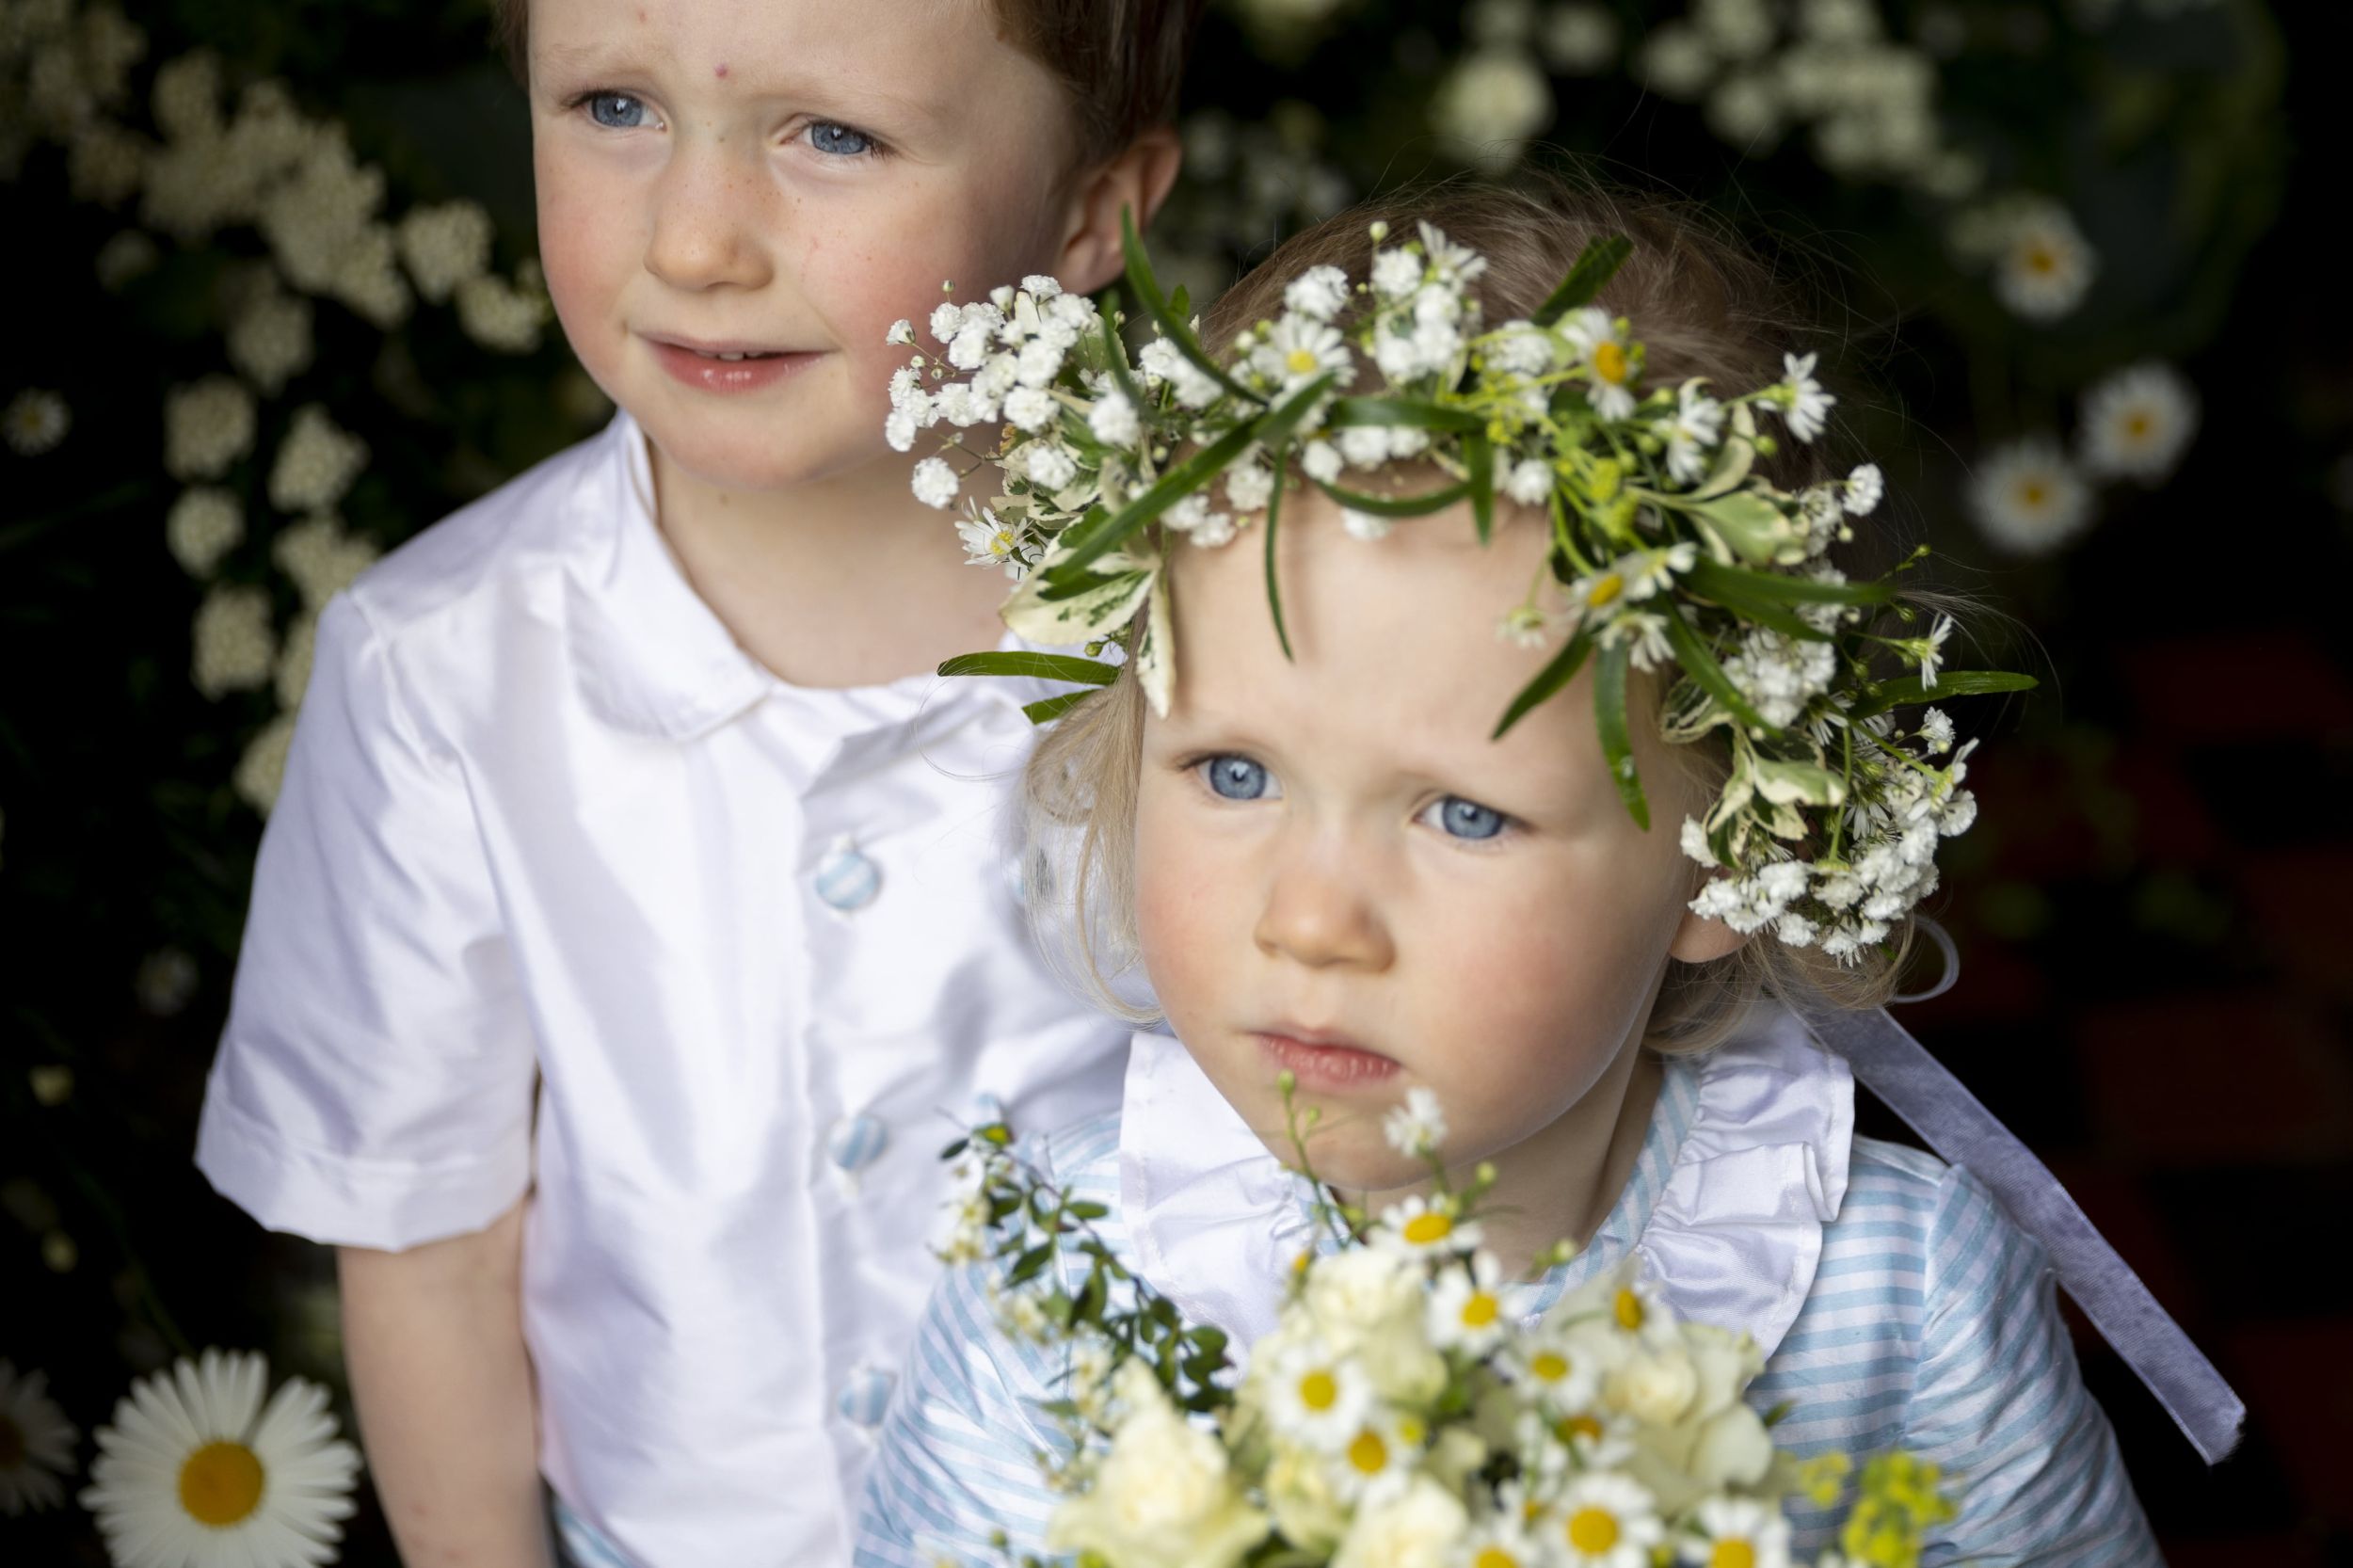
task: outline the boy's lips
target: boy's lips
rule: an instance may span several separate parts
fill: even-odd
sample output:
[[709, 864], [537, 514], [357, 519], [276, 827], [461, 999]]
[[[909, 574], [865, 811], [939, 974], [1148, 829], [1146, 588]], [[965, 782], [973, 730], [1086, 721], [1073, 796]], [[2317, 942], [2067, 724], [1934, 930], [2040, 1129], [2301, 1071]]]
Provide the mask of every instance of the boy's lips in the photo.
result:
[[1398, 1074], [1400, 1063], [1334, 1032], [1306, 1030], [1283, 1023], [1252, 1032], [1263, 1055], [1280, 1070], [1289, 1070], [1300, 1086], [1333, 1091], [1382, 1082]]
[[658, 362], [674, 379], [695, 390], [724, 393], [751, 392], [768, 387], [794, 374], [821, 357], [818, 352], [781, 350], [744, 341], [702, 341], [684, 338], [648, 335], [645, 338]]

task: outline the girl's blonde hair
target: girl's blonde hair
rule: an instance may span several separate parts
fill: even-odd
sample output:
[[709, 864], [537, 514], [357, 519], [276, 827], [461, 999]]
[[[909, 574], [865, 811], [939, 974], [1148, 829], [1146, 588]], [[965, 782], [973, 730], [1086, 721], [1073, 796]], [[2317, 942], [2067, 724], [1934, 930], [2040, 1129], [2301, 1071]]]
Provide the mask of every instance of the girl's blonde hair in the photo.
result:
[[[1505, 187], [1465, 181], [1448, 183], [1340, 214], [1290, 238], [1209, 309], [1200, 335], [1205, 344], [1229, 344], [1239, 330], [1279, 313], [1285, 286], [1313, 265], [1335, 265], [1361, 281], [1370, 254], [1367, 226], [1380, 218], [1401, 233], [1425, 221], [1489, 261], [1475, 289], [1489, 324], [1532, 315], [1591, 239], [1622, 232], [1635, 249], [1597, 300], [1610, 314], [1629, 316], [1647, 349], [1646, 379], [1660, 385], [1697, 376], [1736, 390], [1780, 379], [1780, 353], [1807, 329], [1770, 271], [1711, 220], [1681, 205], [1617, 194], [1554, 177], [1530, 177]], [[1076, 960], [1078, 978], [1106, 1005], [1138, 1022], [1154, 1016], [1122, 998], [1113, 983], [1136, 962], [1133, 840], [1146, 706], [1136, 681], [1127, 674], [1073, 707], [1041, 737], [1025, 772], [1023, 792], [1032, 857], [1067, 889], [1031, 905], [1049, 947]], [[1646, 1042], [1661, 1051], [1697, 1052], [1723, 1040], [1759, 996], [1809, 996], [1843, 1008], [1879, 1006], [1892, 992], [1915, 932], [1909, 916], [1892, 922], [1888, 942], [1847, 963], [1760, 935], [1725, 957], [1701, 964], [1669, 960]], [[1819, 446], [1786, 442], [1769, 465], [1776, 483], [1792, 488], [1828, 476], [1831, 465]], [[1704, 741], [1670, 748], [1711, 797], [1729, 774], [1730, 758], [1721, 742]]]

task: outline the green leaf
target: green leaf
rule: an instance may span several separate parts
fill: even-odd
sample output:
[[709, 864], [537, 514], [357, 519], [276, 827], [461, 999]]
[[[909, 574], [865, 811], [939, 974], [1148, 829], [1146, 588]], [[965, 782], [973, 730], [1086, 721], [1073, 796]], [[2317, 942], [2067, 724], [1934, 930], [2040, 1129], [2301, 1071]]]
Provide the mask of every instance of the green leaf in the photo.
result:
[[1183, 356], [1234, 395], [1255, 404], [1264, 400], [1239, 383], [1206, 355], [1194, 339], [1187, 321], [1161, 294], [1134, 223], [1132, 208], [1122, 208], [1122, 241], [1128, 282], [1146, 312], [1161, 328], [1164, 335]]
[[1705, 521], [1723, 543], [1740, 557], [1759, 565], [1771, 563], [1782, 550], [1794, 542], [1794, 536], [1778, 505], [1753, 492], [1741, 491], [1681, 508]]
[[1529, 712], [1565, 687], [1574, 678], [1593, 648], [1592, 639], [1588, 631], [1580, 627], [1564, 647], [1514, 698], [1502, 716], [1492, 738], [1499, 739]]
[[1281, 650], [1287, 662], [1294, 661], [1285, 620], [1278, 580], [1277, 534], [1285, 480], [1285, 445], [1276, 445], [1269, 448], [1275, 480], [1269, 496], [1265, 519], [1263, 554], [1266, 589], [1273, 625]]
[[1632, 243], [1621, 234], [1592, 239], [1565, 277], [1530, 319], [1538, 328], [1549, 327], [1569, 311], [1590, 304], [1632, 253]]
[[1005, 1283], [1008, 1287], [1021, 1285], [1035, 1277], [1043, 1271], [1055, 1250], [1051, 1241], [1032, 1247], [1020, 1255], [1006, 1277]]
[[1100, 310], [1098, 319], [1104, 340], [1106, 361], [1117, 388], [1129, 401], [1141, 419], [1151, 406], [1130, 370], [1125, 346], [1114, 324], [1115, 311], [1106, 308]]
[[1750, 728], [1778, 732], [1778, 727], [1768, 724], [1735, 685], [1683, 616], [1679, 607], [1667, 604], [1664, 615], [1668, 640], [1680, 664], [1698, 684]]
[[1778, 573], [1757, 571], [1703, 559], [1683, 576], [1685, 582], [1706, 597], [1726, 603], [1736, 599], [1785, 602], [1816, 602], [1865, 605], [1891, 602], [1896, 594], [1892, 586], [1882, 582], [1834, 584]]
[[1071, 1203], [1066, 1211], [1074, 1218], [1089, 1221], [1106, 1218], [1109, 1212], [1106, 1206], [1098, 1202], [1081, 1200]]
[[1947, 670], [1941, 672], [1933, 688], [1925, 688], [1917, 676], [1896, 679], [1868, 685], [1849, 712], [1856, 718], [1868, 717], [1894, 708], [1941, 700], [1946, 697], [2009, 693], [2032, 690], [2040, 684], [2035, 678], [2015, 672], [1974, 670]]
[[1351, 396], [1336, 399], [1326, 418], [1327, 427], [1337, 428], [1365, 425], [1400, 426], [1466, 434], [1485, 431], [1487, 419], [1468, 410], [1425, 400], [1393, 396]]
[[1777, 805], [1805, 804], [1818, 806], [1836, 806], [1845, 802], [1847, 783], [1840, 774], [1817, 765], [1801, 761], [1759, 759], [1751, 767], [1755, 792], [1769, 802]]
[[963, 1153], [968, 1145], [969, 1138], [959, 1138], [943, 1148], [938, 1157], [942, 1160], [952, 1160]]
[[1069, 680], [1095, 686], [1110, 685], [1117, 677], [1118, 665], [1091, 659], [1022, 650], [1004, 650], [958, 655], [940, 664], [937, 673], [941, 676], [994, 676]]
[[1023, 712], [1033, 725], [1043, 725], [1053, 721], [1095, 693], [1091, 687], [1023, 704]]
[[1376, 496], [1316, 480], [1319, 488], [1344, 506], [1372, 515], [1398, 518], [1430, 515], [1462, 501], [1468, 492], [1467, 483], [1459, 482], [1415, 496], [1390, 498]]
[[1052, 600], [1046, 598], [1043, 574], [1034, 572], [1009, 598], [1000, 613], [1006, 625], [1030, 641], [1053, 645], [1081, 644], [1113, 634], [1126, 626], [1144, 601], [1158, 574], [1157, 569], [1122, 571], [1107, 576], [1090, 576], [1080, 579], [1079, 591]]
[[1493, 446], [1484, 431], [1465, 437], [1463, 448], [1467, 472], [1464, 483], [1467, 487], [1478, 537], [1482, 545], [1488, 543], [1492, 536], [1495, 504]]
[[1595, 707], [1597, 731], [1608, 765], [1624, 805], [1636, 824], [1645, 830], [1650, 826], [1648, 809], [1632, 753], [1626, 711], [1626, 691], [1631, 651], [1630, 642], [1621, 641], [1601, 647], [1596, 663]]

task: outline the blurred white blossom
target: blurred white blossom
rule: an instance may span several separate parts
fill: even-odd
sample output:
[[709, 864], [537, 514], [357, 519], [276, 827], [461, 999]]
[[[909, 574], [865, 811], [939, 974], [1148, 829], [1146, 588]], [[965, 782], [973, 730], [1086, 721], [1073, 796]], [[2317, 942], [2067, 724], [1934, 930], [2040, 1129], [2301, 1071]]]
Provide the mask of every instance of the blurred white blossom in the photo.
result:
[[307, 613], [315, 614], [377, 559], [379, 552], [371, 542], [349, 534], [339, 520], [329, 515], [312, 516], [281, 532], [272, 545], [272, 558], [296, 584]]
[[310, 368], [313, 353], [313, 309], [307, 298], [270, 288], [256, 291], [233, 315], [225, 337], [230, 361], [266, 394], [276, 395], [290, 378]]
[[2008, 552], [2028, 555], [2047, 553], [2079, 534], [2092, 519], [2090, 491], [2055, 440], [2039, 435], [1997, 447], [1981, 460], [1971, 481], [1969, 498], [1974, 518], [1990, 541]]
[[297, 410], [287, 434], [280, 443], [268, 478], [268, 493], [272, 505], [285, 512], [310, 512], [334, 506], [366, 465], [368, 453], [364, 440], [339, 428], [321, 405], [310, 404]]
[[62, 396], [53, 390], [27, 389], [19, 392], [0, 414], [0, 436], [11, 451], [21, 456], [35, 456], [50, 452], [62, 442], [72, 426], [71, 410]]
[[398, 251], [420, 296], [436, 303], [446, 300], [460, 285], [486, 273], [491, 252], [492, 226], [488, 213], [475, 202], [461, 200], [410, 210], [395, 229]]
[[2187, 381], [2169, 366], [2150, 361], [2119, 371], [2092, 387], [2084, 396], [2076, 433], [2083, 469], [2096, 479], [2129, 478], [2152, 484], [2170, 474], [2197, 428], [2200, 414], [2196, 393]]
[[1552, 120], [1554, 104], [1547, 78], [1523, 48], [1480, 49], [1461, 59], [1439, 85], [1431, 108], [1433, 125], [1442, 134], [1470, 141], [1475, 157], [1491, 168], [1506, 167], [1521, 155], [1526, 139]]
[[253, 396], [242, 384], [226, 375], [215, 375], [171, 391], [165, 403], [165, 468], [173, 477], [183, 479], [216, 478], [251, 449], [255, 435], [256, 412]]
[[233, 772], [232, 784], [238, 794], [264, 816], [269, 814], [280, 791], [295, 728], [295, 716], [289, 712], [277, 715], [251, 740]]
[[224, 585], [212, 588], [198, 611], [193, 628], [193, 679], [200, 692], [216, 698], [229, 692], [259, 688], [269, 681], [276, 655], [269, 597], [265, 589], [249, 585]]
[[167, 539], [171, 553], [186, 571], [199, 578], [209, 576], [231, 550], [243, 540], [245, 530], [241, 506], [232, 492], [214, 487], [194, 487], [183, 491], [165, 520]]

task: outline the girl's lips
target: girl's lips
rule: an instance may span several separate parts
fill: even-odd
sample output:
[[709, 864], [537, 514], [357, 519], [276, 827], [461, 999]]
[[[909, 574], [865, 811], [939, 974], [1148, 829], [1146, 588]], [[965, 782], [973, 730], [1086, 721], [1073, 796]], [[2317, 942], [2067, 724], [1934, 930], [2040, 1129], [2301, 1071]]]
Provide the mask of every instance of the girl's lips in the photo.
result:
[[1395, 1060], [1376, 1052], [1344, 1043], [1305, 1041], [1283, 1034], [1262, 1032], [1256, 1035], [1261, 1050], [1278, 1069], [1290, 1071], [1301, 1086], [1329, 1090], [1345, 1089], [1384, 1081], [1395, 1076], [1401, 1067]]
[[767, 388], [792, 376], [821, 357], [810, 352], [763, 354], [728, 360], [672, 343], [648, 339], [656, 359], [672, 378], [695, 390], [721, 393], [745, 392]]

